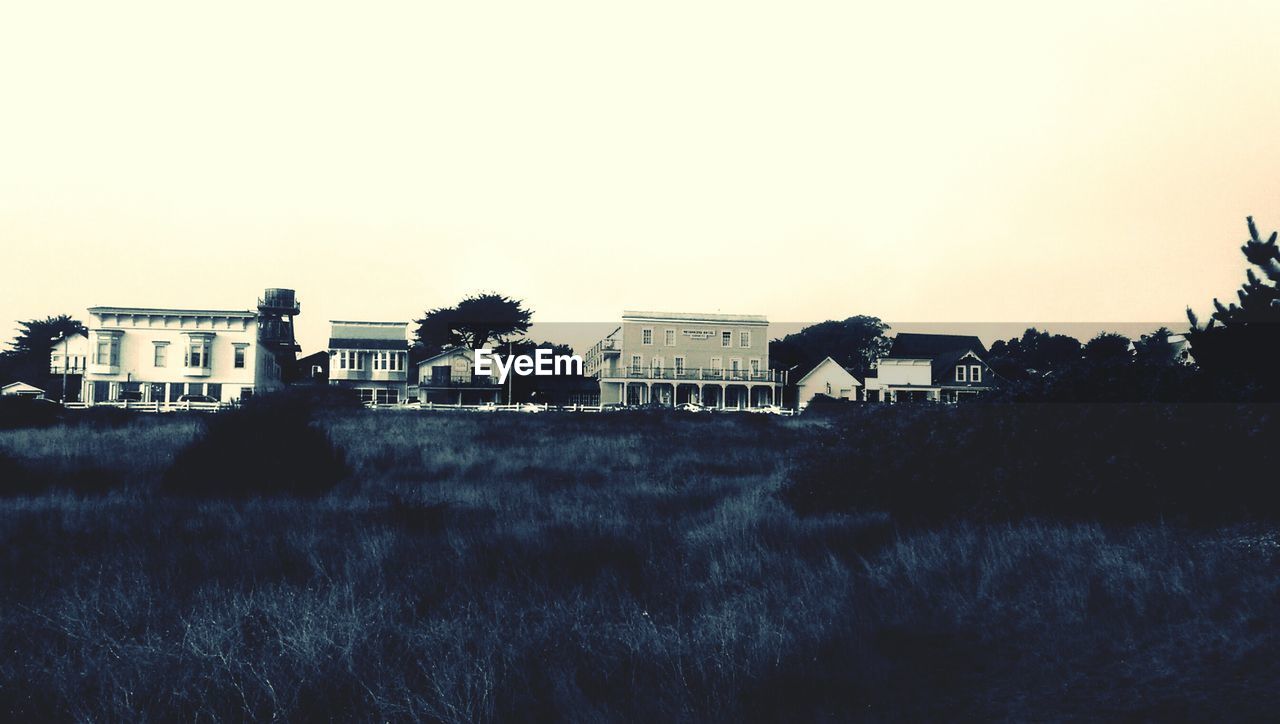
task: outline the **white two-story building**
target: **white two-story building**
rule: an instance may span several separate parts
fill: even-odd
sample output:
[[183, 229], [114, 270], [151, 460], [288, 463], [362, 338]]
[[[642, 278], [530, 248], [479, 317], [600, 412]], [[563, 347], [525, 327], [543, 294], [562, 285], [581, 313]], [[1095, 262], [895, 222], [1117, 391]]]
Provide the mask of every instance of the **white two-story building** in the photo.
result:
[[184, 396], [209, 398], [227, 403], [282, 386], [282, 370], [296, 352], [292, 329], [292, 317], [300, 311], [291, 289], [270, 289], [259, 302], [257, 310], [210, 310], [99, 306], [88, 309], [88, 361], [80, 399], [89, 404], [129, 401], [166, 405], [179, 402]]
[[621, 325], [584, 355], [585, 375], [599, 380], [601, 405], [632, 405], [653, 403], [670, 406], [690, 403], [720, 408], [747, 408], [776, 404], [780, 399], [782, 377], [769, 368], [767, 319], [760, 315], [706, 314], [624, 311]]
[[403, 403], [407, 396], [408, 322], [388, 322], [332, 320], [328, 347], [329, 357], [329, 385], [355, 390], [364, 404], [391, 405]]

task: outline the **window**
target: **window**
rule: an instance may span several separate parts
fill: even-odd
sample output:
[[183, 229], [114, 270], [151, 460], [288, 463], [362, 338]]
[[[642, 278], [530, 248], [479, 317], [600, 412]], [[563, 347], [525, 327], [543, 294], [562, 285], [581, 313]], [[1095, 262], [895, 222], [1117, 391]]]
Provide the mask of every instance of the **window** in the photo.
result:
[[179, 401], [177, 399], [185, 393], [185, 387], [184, 383], [169, 383], [168, 388], [168, 400], [170, 403]]
[[666, 329], [665, 332], [665, 346], [675, 346], [675, 329]]
[[722, 358], [718, 357], [712, 357], [710, 360], [710, 368], [712, 372], [718, 375], [722, 369]]
[[357, 389], [360, 401], [363, 404], [371, 404], [374, 400], [374, 390], [370, 389]]
[[759, 358], [753, 358], [749, 361], [751, 376], [755, 378], [760, 376], [761, 362]]
[[189, 342], [186, 355], [185, 366], [189, 368], [199, 368], [206, 369], [210, 367], [209, 346], [210, 342], [207, 338], [199, 337], [192, 337]]
[[955, 374], [955, 380], [958, 382], [967, 382], [967, 367], [962, 364], [956, 367]]
[[234, 347], [234, 368], [238, 369], [242, 369], [245, 367], [246, 357], [246, 349], [247, 345], [241, 344], [236, 344]]
[[663, 373], [664, 359], [661, 357], [653, 357], [651, 363], [652, 376], [657, 377], [662, 377]]
[[398, 390], [390, 389], [379, 389], [375, 391], [375, 401], [377, 405], [398, 404]]
[[639, 355], [632, 355], [631, 360], [631, 371], [633, 375], [637, 375], [641, 372], [642, 364], [642, 357]]
[[649, 328], [643, 328], [642, 331], [642, 344], [647, 346], [653, 344], [653, 329]]
[[154, 344], [153, 367], [167, 367], [167, 356], [168, 342], [156, 342]]
[[253, 387], [241, 387], [240, 390], [240, 395], [241, 399], [247, 399], [252, 398], [253, 394]]
[[738, 378], [740, 376], [742, 369], [742, 362], [741, 358], [732, 358], [730, 362], [731, 366], [730, 370], [734, 378]]
[[751, 335], [750, 331], [739, 331], [739, 347], [746, 348], [751, 346]]
[[682, 376], [685, 372], [685, 358], [681, 356], [675, 356], [674, 361], [675, 375]]
[[979, 365], [972, 365], [970, 368], [970, 381], [975, 382], [982, 382], [982, 367]]
[[731, 347], [732, 343], [732, 332], [728, 331], [721, 331], [721, 347]]
[[209, 383], [207, 386], [206, 394], [218, 401], [221, 401], [222, 397], [222, 387], [221, 383]]
[[114, 366], [118, 365], [119, 355], [119, 341], [118, 337], [108, 334], [99, 334], [95, 352], [95, 360], [96, 364]]

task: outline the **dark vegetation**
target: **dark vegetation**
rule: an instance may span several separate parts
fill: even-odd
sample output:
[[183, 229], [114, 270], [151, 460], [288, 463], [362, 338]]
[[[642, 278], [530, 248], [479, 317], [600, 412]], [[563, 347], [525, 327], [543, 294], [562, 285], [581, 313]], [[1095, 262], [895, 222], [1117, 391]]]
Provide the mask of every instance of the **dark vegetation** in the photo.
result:
[[[1280, 547], [1266, 511], [1223, 511], [1218, 526], [1188, 526], [1166, 517], [1168, 492], [1156, 489], [1134, 523], [1094, 519], [1083, 504], [1076, 520], [1020, 515], [1045, 511], [1017, 476], [1048, 475], [1051, 490], [1076, 474], [1098, 486], [1115, 484], [1155, 454], [1121, 455], [1137, 438], [1121, 428], [1156, 424], [1165, 445], [1203, 455], [1262, 455], [1250, 436], [1274, 434], [1267, 410], [1208, 410], [1204, 417], [1144, 413], [1104, 406], [1039, 417], [992, 404], [944, 409], [831, 405], [825, 414], [792, 419], [741, 415], [488, 415], [321, 411], [286, 423], [328, 436], [351, 472], [327, 493], [214, 486], [176, 472], [200, 449], [203, 462], [252, 474], [242, 446], [259, 444], [194, 415], [137, 416], [122, 426], [48, 426], [0, 433], [0, 475], [32, 475], [47, 481], [84, 469], [115, 477], [104, 492], [44, 486], [0, 499], [0, 711], [5, 719], [582, 720], [1044, 719], [1110, 717], [1142, 720], [1268, 716], [1280, 702], [1280, 626], [1272, 613], [1280, 594]], [[1083, 437], [1068, 471], [1036, 467], [995, 438], [1033, 445], [1037, 434], [1084, 434], [1071, 426], [1099, 426], [1125, 438]], [[1005, 511], [963, 504], [984, 477], [1010, 489]], [[867, 452], [816, 478], [804, 461], [840, 452], [842, 440]], [[321, 438], [252, 448], [286, 468]], [[1188, 487], [1221, 488], [1222, 476], [1193, 457], [1183, 457]], [[260, 407], [239, 420], [278, 443], [281, 412]], [[827, 506], [790, 507], [804, 484], [825, 493]], [[875, 506], [837, 492], [843, 487], [872, 487]], [[876, 470], [900, 476], [910, 496], [867, 474]], [[958, 516], [921, 500], [947, 494]]]
[[1037, 404], [978, 404], [953, 406], [847, 406], [841, 415], [828, 416], [833, 430], [800, 454], [783, 498], [801, 514], [878, 510], [889, 512], [900, 520], [938, 521], [946, 519], [1015, 520], [1033, 516], [1114, 522], [1161, 521], [1200, 525], [1251, 519], [1280, 519], [1280, 488], [1265, 471], [1280, 469], [1280, 405]]

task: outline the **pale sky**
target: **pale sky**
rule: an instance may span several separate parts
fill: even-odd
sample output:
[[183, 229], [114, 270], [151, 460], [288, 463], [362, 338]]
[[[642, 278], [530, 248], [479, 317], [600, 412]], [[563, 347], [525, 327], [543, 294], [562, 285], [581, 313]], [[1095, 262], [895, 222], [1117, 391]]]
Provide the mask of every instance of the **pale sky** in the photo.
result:
[[612, 321], [625, 309], [742, 312], [795, 323], [867, 313], [892, 321], [932, 322], [1180, 320], [1188, 302], [1203, 312], [1213, 296], [1229, 297], [1243, 277], [1244, 216], [1253, 214], [1266, 233], [1280, 225], [1280, 3], [1272, 2], [920, 3], [788, 2], [180, 3], [11, 3], [0, 5], [0, 232], [5, 270], [0, 323], [103, 305], [248, 308], [268, 285], [298, 289], [303, 346], [322, 346], [329, 319], [407, 319], [476, 291], [494, 290], [524, 299], [541, 322]]

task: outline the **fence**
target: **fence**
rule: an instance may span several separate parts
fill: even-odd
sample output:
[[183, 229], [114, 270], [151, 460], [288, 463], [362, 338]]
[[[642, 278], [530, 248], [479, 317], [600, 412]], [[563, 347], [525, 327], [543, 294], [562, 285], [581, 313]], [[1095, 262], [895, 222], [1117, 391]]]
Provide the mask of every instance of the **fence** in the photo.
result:
[[[544, 412], [596, 413], [636, 409], [628, 406], [575, 405], [556, 405], [533, 403], [463, 405], [425, 402], [418, 404], [365, 404], [366, 409], [385, 411], [446, 411], [538, 413]], [[188, 402], [165, 403], [147, 402], [122, 402], [87, 403], [80, 402], [68, 402], [63, 405], [68, 409], [82, 410], [91, 407], [107, 407], [149, 413], [163, 413], [180, 411], [213, 412], [233, 408], [234, 404], [226, 403]], [[746, 407], [704, 408], [692, 405], [681, 405], [678, 409], [701, 412], [752, 412], [785, 415], [795, 415], [795, 411], [783, 408], [771, 407], [750, 408]]]

